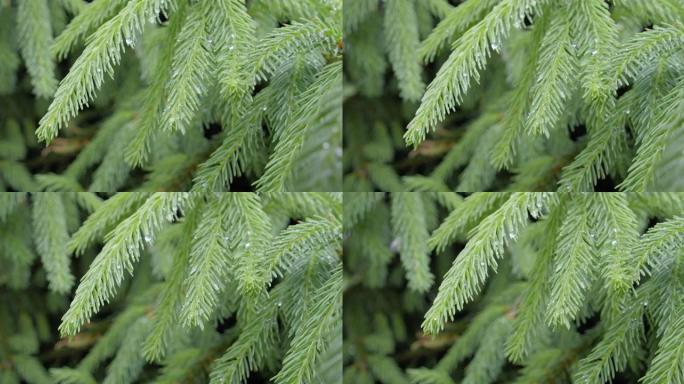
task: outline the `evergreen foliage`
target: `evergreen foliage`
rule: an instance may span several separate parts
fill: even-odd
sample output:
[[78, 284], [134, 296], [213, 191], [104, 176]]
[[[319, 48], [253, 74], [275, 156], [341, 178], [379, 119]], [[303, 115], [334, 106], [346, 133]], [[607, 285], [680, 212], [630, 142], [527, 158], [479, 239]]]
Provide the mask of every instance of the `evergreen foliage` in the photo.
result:
[[[120, 190], [165, 191], [219, 191], [232, 190], [287, 191], [341, 191], [342, 57], [342, 0], [293, 0], [97, 0], [25, 0], [1, 2], [0, 16], [0, 101], [4, 107], [0, 113], [0, 190], [35, 191], [41, 190], [111, 192]], [[307, 166], [314, 162], [319, 165], [315, 173]]]
[[[682, 382], [682, 291], [684, 193], [545, 193], [541, 192], [477, 193], [462, 197], [451, 192], [408, 193], [424, 206], [420, 213], [396, 202], [406, 199], [404, 192], [388, 194], [345, 193], [345, 210], [354, 211], [355, 223], [345, 227], [344, 262], [346, 285], [344, 301], [345, 383], [413, 383], [418, 384], [485, 383], [678, 383]], [[399, 262], [420, 246], [432, 250], [427, 254], [429, 271], [436, 280], [427, 291], [410, 283], [424, 268]], [[430, 239], [415, 237], [411, 250], [397, 246], [405, 229], [393, 224], [400, 210], [410, 211], [414, 218], [411, 232], [429, 231]]]
[[684, 6], [680, 1], [620, 0], [404, 0], [390, 1], [350, 0], [345, 8], [345, 37], [349, 45], [345, 57], [345, 79], [350, 95], [345, 102], [344, 136], [346, 153], [344, 190], [349, 191], [541, 191], [579, 191], [608, 190], [637, 191], [682, 191], [681, 179], [675, 176], [684, 169], [682, 158], [682, 49], [684, 41]]
[[[0, 383], [112, 383], [159, 382], [227, 383], [270, 382], [285, 384], [341, 382], [342, 250], [342, 197], [340, 193], [192, 193], [120, 193], [104, 199], [91, 193], [0, 193], [0, 257], [4, 267], [0, 274]], [[74, 297], [68, 294], [77, 279]], [[39, 268], [34, 261], [40, 256]]]

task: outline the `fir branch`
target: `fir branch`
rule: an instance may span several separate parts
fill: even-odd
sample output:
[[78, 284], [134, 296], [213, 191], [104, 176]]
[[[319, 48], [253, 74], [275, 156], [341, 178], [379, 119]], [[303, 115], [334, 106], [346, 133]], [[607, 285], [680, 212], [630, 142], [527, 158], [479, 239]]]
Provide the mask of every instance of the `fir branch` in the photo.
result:
[[406, 378], [404, 373], [397, 363], [396, 361], [386, 356], [376, 354], [368, 357], [369, 367], [376, 379], [382, 383], [393, 384], [409, 384], [409, 380]]
[[84, 8], [66, 27], [56, 38], [51, 48], [52, 54], [60, 59], [64, 59], [75, 46], [82, 40], [83, 40], [105, 22], [121, 10], [127, 1], [124, 0], [100, 0], [96, 2], [88, 3]]
[[236, 259], [236, 274], [239, 290], [244, 294], [255, 295], [266, 288], [261, 284], [262, 280], [260, 272], [265, 264], [264, 256], [272, 237], [271, 222], [263, 210], [260, 197], [256, 194], [232, 193], [227, 195], [229, 204], [228, 210], [229, 214], [228, 222], [232, 228], [239, 228], [232, 231], [231, 248], [241, 247], [240, 254]]
[[166, 35], [161, 52], [150, 81], [150, 85], [146, 88], [140, 113], [137, 121], [135, 137], [125, 149], [125, 159], [131, 166], [142, 166], [148, 159], [154, 132], [159, 127], [162, 117], [164, 103], [167, 99], [167, 94], [169, 90], [169, 85], [174, 70], [170, 70], [174, 59], [174, 54], [181, 30], [184, 20], [183, 16], [187, 6], [187, 2], [181, 2], [166, 31]]
[[634, 261], [631, 254], [636, 244], [638, 236], [638, 220], [636, 215], [630, 207], [625, 194], [609, 194], [599, 193], [591, 196], [590, 206], [593, 217], [590, 235], [599, 247], [600, 257], [601, 273], [614, 308], [618, 307], [622, 302], [623, 298], [632, 287], [635, 277], [639, 273], [634, 268]]
[[342, 61], [333, 61], [320, 71], [315, 81], [298, 98], [298, 108], [294, 113], [294, 117], [288, 128], [281, 134], [262, 177], [255, 183], [259, 191], [281, 191], [285, 190], [292, 173], [296, 159], [300, 154], [305, 138], [309, 133], [311, 125], [310, 118], [318, 113], [322, 108], [321, 101], [326, 100], [329, 93], [336, 92], [341, 92], [342, 74]]
[[453, 45], [454, 50], [448, 59], [440, 69], [435, 79], [428, 87], [414, 118], [408, 126], [407, 131], [404, 137], [407, 144], [416, 146], [425, 139], [426, 134], [450, 112], [454, 110], [461, 101], [463, 96], [471, 86], [471, 81], [479, 82], [479, 71], [484, 68], [492, 49], [501, 46], [513, 26], [519, 26], [527, 15], [535, 12], [545, 1], [531, 0], [502, 0], [487, 16], [466, 32]]
[[[183, 317], [182, 322], [188, 317], [196, 318], [198, 312], [185, 311], [179, 316], [178, 311], [183, 301], [183, 284], [185, 280], [192, 281], [188, 284], [186, 297], [191, 298], [190, 292], [196, 293], [201, 288], [200, 284], [194, 284], [199, 280], [198, 275], [190, 275], [185, 279], [191, 255], [197, 258], [194, 247], [196, 243], [207, 243], [213, 240], [211, 235], [223, 232], [223, 226], [204, 217], [200, 220], [200, 211], [206, 205], [199, 205], [191, 210], [182, 223], [182, 233], [169, 275], [167, 279], [155, 312], [153, 323], [150, 331], [143, 344], [143, 354], [148, 361], [160, 361], [166, 354], [170, 337], [175, 329], [178, 318]], [[205, 253], [204, 259], [208, 259], [215, 255], [210, 254], [211, 249], [198, 247]], [[204, 236], [196, 236], [200, 226], [208, 224], [215, 224], [209, 228], [203, 227], [201, 233], [208, 234]], [[213, 215], [220, 214], [219, 210], [208, 210], [206, 215]], [[203, 264], [194, 259], [193, 267], [197, 268]], [[198, 320], [199, 325], [204, 324]]]
[[74, 278], [70, 271], [70, 261], [67, 251], [67, 244], [69, 237], [65, 220], [65, 210], [60, 194], [52, 193], [37, 193], [32, 195], [33, 201], [33, 213], [34, 239], [38, 253], [46, 270], [50, 289], [58, 293], [68, 293], [73, 284]]
[[268, 298], [262, 295], [259, 299], [263, 300], [263, 310], [257, 313], [245, 309], [242, 316], [239, 320], [243, 325], [237, 341], [230, 346], [224, 355], [214, 361], [210, 373], [210, 384], [239, 384], [245, 382], [251, 371], [257, 370], [265, 361], [268, 349], [274, 345], [278, 330], [276, 318], [277, 314], [277, 303], [278, 297], [277, 292], [273, 292]]
[[548, 292], [552, 281], [554, 257], [559, 238], [558, 234], [563, 222], [564, 209], [567, 205], [568, 196], [559, 196], [560, 203], [549, 213], [544, 225], [547, 235], [541, 244], [539, 252], [529, 278], [529, 284], [523, 293], [517, 311], [512, 333], [506, 342], [506, 354], [513, 362], [521, 362], [533, 348], [534, 343], [545, 326], [544, 316], [549, 298]]
[[457, 36], [469, 29], [475, 23], [481, 20], [501, 0], [468, 0], [463, 2], [449, 11], [444, 19], [440, 21], [430, 34], [421, 44], [418, 54], [425, 62], [432, 62], [440, 51], [448, 44], [455, 40]]
[[125, 270], [132, 274], [134, 268], [133, 263], [137, 262], [144, 244], [152, 240], [165, 222], [174, 221], [179, 211], [187, 207], [191, 198], [190, 194], [176, 193], [158, 193], [149, 198], [136, 212], [118, 225], [107, 237], [105, 246], [91, 265], [78, 287], [74, 298], [69, 309], [64, 315], [59, 328], [61, 333], [65, 335], [73, 335], [77, 333], [82, 325], [103, 305], [113, 296], [117, 288], [123, 282]]
[[653, 182], [654, 175], [662, 154], [673, 132], [681, 120], [678, 116], [678, 112], [681, 108], [684, 95], [684, 77], [681, 77], [674, 88], [666, 95], [661, 100], [659, 104], [661, 109], [658, 113], [655, 122], [652, 122], [652, 128], [643, 134], [643, 139], [639, 146], [635, 157], [631, 165], [627, 176], [619, 186], [622, 190], [642, 192], [646, 191]]
[[414, 54], [419, 46], [419, 33], [414, 0], [387, 0], [385, 4], [384, 25], [385, 37], [390, 60], [399, 82], [400, 94], [403, 99], [411, 101], [419, 100], [424, 90], [425, 86], [421, 78], [422, 73], [419, 58]]
[[125, 338], [132, 325], [140, 318], [145, 315], [146, 309], [143, 305], [130, 305], [119, 314], [109, 327], [104, 335], [99, 338], [97, 343], [91, 348], [86, 356], [81, 360], [77, 366], [77, 370], [92, 373], [106, 360], [113, 356]]
[[465, 199], [464, 203], [451, 212], [447, 217], [433, 233], [428, 242], [430, 248], [440, 253], [444, 251], [458, 236], [464, 236], [471, 227], [494, 209], [500, 206], [509, 196], [507, 193], [482, 193], [478, 194], [474, 194]]
[[497, 268], [497, 262], [503, 255], [504, 245], [516, 239], [520, 230], [526, 225], [528, 213], [535, 217], [539, 217], [548, 206], [554, 204], [556, 198], [552, 195], [541, 193], [515, 193], [495, 212], [487, 217], [476, 227], [471, 238], [464, 249], [456, 259], [444, 278], [433, 304], [426, 314], [422, 326], [426, 333], [435, 334], [439, 332], [447, 321], [453, 318], [457, 310], [461, 310], [466, 302], [470, 301], [478, 294], [487, 278], [489, 268]]
[[212, 9], [208, 2], [198, 2], [190, 6], [183, 24], [176, 38], [171, 70], [171, 77], [168, 87], [166, 106], [161, 116], [162, 120], [161, 125], [164, 129], [174, 132], [185, 132], [190, 122], [199, 108], [200, 99], [206, 92], [206, 83], [211, 70], [210, 44], [212, 43], [207, 30], [207, 20]]
[[593, 349], [590, 354], [580, 361], [574, 379], [579, 382], [604, 383], [612, 380], [617, 372], [624, 370], [630, 358], [636, 354], [645, 336], [645, 332], [643, 324], [644, 306], [640, 297], [636, 296], [631, 299], [629, 305], [625, 307], [620, 315], [606, 325], [606, 331], [601, 340]]
[[537, 63], [536, 82], [531, 91], [532, 97], [530, 104], [526, 127], [527, 132], [532, 135], [544, 134], [548, 137], [550, 131], [557, 126], [564, 112], [567, 99], [572, 96], [572, 90], [577, 80], [572, 75], [578, 71], [578, 65], [572, 52], [570, 8], [566, 5], [558, 7], [551, 16], [553, 21], [543, 37]]
[[[191, 242], [191, 248], [180, 252], [189, 252], [189, 259], [184, 262], [178, 261], [174, 268], [173, 285], [179, 284], [177, 280], [186, 275], [183, 285], [185, 293], [182, 302], [182, 309], [180, 313], [181, 322], [185, 327], [198, 326], [202, 328], [213, 312], [219, 300], [219, 294], [224, 287], [229, 275], [229, 264], [234, 257], [229, 248], [230, 240], [226, 235], [229, 223], [229, 214], [231, 199], [229, 194], [224, 194], [206, 204], [206, 208], [190, 239], [184, 239]], [[169, 305], [179, 299], [169, 297]], [[170, 307], [164, 310], [170, 312], [175, 308]], [[188, 258], [188, 255], [179, 257], [179, 259]]]
[[331, 20], [314, 19], [306, 23], [294, 22], [289, 25], [276, 29], [259, 42], [251, 57], [257, 80], [265, 80], [271, 75], [283, 64], [285, 60], [310, 51], [330, 53], [334, 53], [341, 34], [338, 26]]
[[41, 141], [50, 142], [67, 123], [72, 118], [95, 97], [95, 93], [103, 85], [105, 73], [113, 76], [115, 66], [119, 63], [125, 44], [129, 44], [141, 30], [145, 21], [151, 17], [155, 17], [169, 5], [167, 0], [136, 0], [129, 3], [115, 16], [99, 28], [90, 38], [86, 48], [76, 61], [67, 75], [61, 82], [50, 105], [46, 114], [41, 119], [36, 134]]
[[265, 257], [267, 268], [264, 276], [268, 284], [276, 277], [284, 277], [285, 273], [304, 255], [308, 255], [318, 250], [333, 245], [338, 246], [341, 241], [342, 223], [337, 217], [327, 216], [319, 217], [309, 218], [295, 225], [289, 226], [275, 237], [266, 252]]
[[[221, 92], [227, 100], [239, 100], [249, 95], [254, 86], [254, 75], [248, 59], [256, 44], [255, 35], [255, 23], [250, 15], [244, 2], [240, 0], [219, 0], [214, 6], [210, 17], [211, 39], [216, 42], [214, 58], [218, 69], [218, 80], [221, 85]], [[236, 107], [232, 114], [238, 116], [243, 113]], [[222, 45], [217, 42], [224, 42]]]
[[325, 283], [316, 291], [311, 306], [304, 309], [303, 322], [296, 330], [289, 349], [284, 358], [282, 368], [274, 378], [275, 383], [282, 384], [295, 384], [311, 382], [318, 356], [325, 350], [325, 345], [338, 320], [341, 315], [342, 287], [342, 270], [338, 267]]
[[580, 195], [572, 201], [558, 233], [558, 243], [554, 258], [554, 270], [551, 280], [551, 289], [548, 310], [546, 317], [547, 323], [552, 326], [564, 326], [570, 329], [571, 323], [583, 305], [585, 294], [594, 279], [594, 271], [593, 267], [598, 260], [595, 250], [595, 239], [591, 237], [590, 226], [590, 217], [593, 213], [587, 196]]
[[68, 245], [68, 251], [77, 255], [82, 255], [86, 249], [96, 241], [102, 239], [106, 233], [145, 202], [152, 194], [144, 193], [119, 193], [108, 200], [85, 221], [83, 225], [72, 237]]
[[426, 292], [432, 284], [434, 279], [429, 267], [429, 251], [427, 245], [428, 233], [425, 221], [425, 212], [421, 195], [417, 193], [396, 192], [392, 196], [392, 227], [398, 243], [399, 254], [406, 273], [409, 288], [417, 292]]
[[684, 345], [681, 341], [684, 337], [684, 313], [680, 302], [675, 311], [673, 311], [673, 316], [668, 322], [663, 335], [660, 339], [656, 353], [645, 375], [642, 379], [643, 383], [648, 384], [656, 384], [675, 383], [684, 381], [684, 370], [682, 367], [682, 361], [684, 361]]
[[668, 55], [673, 53], [684, 46], [684, 27], [680, 24], [674, 24], [672, 25], [654, 26], [654, 28], [638, 34], [623, 44], [612, 60], [614, 77], [618, 81], [618, 85], [624, 85], [628, 84], [630, 80], [637, 78], [647, 63], [651, 63], [650, 59], [657, 53], [659, 55]]
[[220, 191], [228, 187], [234, 178], [240, 176], [247, 165], [248, 155], [257, 151], [258, 147], [257, 143], [261, 135], [261, 120], [263, 116], [263, 105], [257, 101], [246, 115], [241, 116], [237, 124], [228, 129], [222, 143], [210, 156], [208, 160], [201, 164], [194, 177], [193, 191]]
[[635, 268], [641, 275], [645, 275], [667, 261], [662, 258], [677, 249], [684, 247], [684, 218], [678, 216], [670, 220], [657, 224], [646, 232], [641, 238], [635, 250]]
[[52, 96], [57, 86], [57, 80], [55, 76], [55, 65], [50, 54], [49, 48], [52, 44], [53, 37], [47, 0], [25, 0], [18, 3], [17, 16], [19, 45], [29, 73], [34, 92], [37, 96], [48, 98]]

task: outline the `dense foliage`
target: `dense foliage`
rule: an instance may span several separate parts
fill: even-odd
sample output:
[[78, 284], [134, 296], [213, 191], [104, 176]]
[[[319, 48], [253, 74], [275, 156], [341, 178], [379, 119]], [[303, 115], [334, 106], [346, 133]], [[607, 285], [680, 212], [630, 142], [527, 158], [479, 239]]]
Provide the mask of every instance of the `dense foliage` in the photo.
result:
[[151, 382], [158, 383], [219, 383], [272, 382], [281, 384], [332, 383], [341, 381], [342, 217], [341, 194], [315, 193], [120, 193], [104, 200], [86, 193], [0, 193], [0, 351], [0, 383], [66, 383], [71, 384]]
[[344, 298], [345, 383], [423, 384], [554, 383], [610, 383], [676, 384], [684, 382], [684, 227], [684, 193], [477, 193], [465, 197], [452, 193], [345, 193], [345, 216], [344, 267], [346, 284]]
[[[108, 192], [120, 190], [173, 191], [191, 190], [330, 191], [341, 190], [342, 0], [96, 0], [21, 0], [0, 2], [0, 128], [0, 190], [23, 191], [51, 190]], [[312, 163], [319, 164], [314, 172], [307, 166]]]
[[345, 7], [344, 27], [348, 47], [345, 57], [345, 82], [349, 90], [345, 105], [344, 127], [345, 153], [345, 191], [400, 191], [404, 190], [455, 191], [509, 190], [513, 191], [592, 190], [657, 191], [684, 190], [681, 177], [676, 176], [684, 170], [682, 117], [684, 110], [684, 4], [678, 0], [385, 0], [349, 0]]

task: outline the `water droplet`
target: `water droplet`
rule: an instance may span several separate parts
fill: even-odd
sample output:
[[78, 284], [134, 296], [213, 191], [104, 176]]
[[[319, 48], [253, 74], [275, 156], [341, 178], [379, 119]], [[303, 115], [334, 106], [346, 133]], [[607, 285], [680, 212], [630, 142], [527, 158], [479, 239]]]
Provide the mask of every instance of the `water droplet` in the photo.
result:
[[97, 68], [96, 70], [98, 73], [102, 73], [102, 69], [101, 68]]
[[343, 153], [343, 149], [340, 147], [336, 147], [335, 150], [335, 156], [340, 157], [342, 157]]
[[278, 302], [277, 305], [278, 307], [282, 307], [282, 302]]
[[397, 237], [392, 240], [390, 244], [390, 250], [393, 252], [398, 252], [400, 248], [401, 244], [401, 239]]
[[195, 274], [197, 271], [197, 266], [193, 266], [191, 269], [190, 273], [193, 274]]
[[233, 46], [235, 45], [230, 45], [229, 48], [230, 51], [233, 51], [235, 47]]
[[500, 48], [498, 44], [494, 43], [493, 44], [492, 42], [491, 47], [494, 51], [499, 52], [500, 50]]
[[125, 41], [128, 46], [133, 46], [134, 44], [132, 43], [134, 43], [132, 38], [128, 37], [125, 40]]
[[330, 148], [330, 144], [328, 142], [324, 142], [322, 146], [324, 150], [328, 150]]
[[611, 245], [616, 246], [618, 242], [616, 241], [618, 240], [612, 240], [611, 243]]
[[252, 245], [248, 242], [246, 243], [245, 243], [244, 247], [247, 248], [248, 248]]
[[486, 264], [483, 260], [482, 262], [480, 262], [481, 267], [482, 266], [486, 266]]
[[263, 112], [267, 111], [267, 107], [265, 105], [263, 108], [262, 106], [262, 111], [265, 111]]
[[648, 306], [648, 302], [646, 301], [645, 301], [642, 303], [644, 307], [647, 307]]
[[592, 50], [591, 53], [592, 56], [594, 56], [599, 52], [596, 50]]
[[512, 240], [517, 240], [517, 234], [513, 233], [509, 233], [509, 238]]
[[150, 243], [152, 242], [152, 236], [146, 234], [144, 237], [145, 242], [149, 244]]
[[631, 110], [628, 109], [624, 112], [628, 115], [630, 115], [631, 111]]

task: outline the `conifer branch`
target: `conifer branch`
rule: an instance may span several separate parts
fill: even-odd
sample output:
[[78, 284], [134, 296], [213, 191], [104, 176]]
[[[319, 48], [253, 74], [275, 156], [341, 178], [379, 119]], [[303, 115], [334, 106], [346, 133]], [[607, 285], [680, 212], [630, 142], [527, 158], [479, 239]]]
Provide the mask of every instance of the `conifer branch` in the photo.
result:
[[321, 248], [336, 245], [341, 242], [342, 224], [337, 217], [325, 216], [327, 217], [315, 217], [294, 225], [289, 226], [276, 237], [274, 238], [272, 243], [267, 249], [265, 256], [268, 268], [265, 278], [269, 284], [274, 277], [283, 277], [286, 271], [290, 269], [297, 261], [296, 257], [300, 255], [306, 255], [321, 249]]
[[570, 206], [558, 233], [558, 243], [554, 258], [554, 271], [551, 279], [552, 283], [548, 310], [546, 318], [548, 324], [555, 327], [562, 325], [570, 329], [572, 319], [577, 315], [584, 301], [585, 294], [594, 280], [592, 267], [598, 261], [595, 249], [595, 238], [591, 238], [590, 225], [591, 205], [587, 196], [578, 196]]
[[577, 72], [578, 67], [572, 50], [570, 10], [568, 6], [560, 6], [552, 14], [553, 22], [546, 32], [542, 41], [537, 64], [536, 84], [531, 88], [532, 98], [526, 126], [529, 134], [534, 135], [544, 134], [549, 137], [549, 131], [555, 128], [564, 112], [566, 101], [571, 95], [569, 91], [573, 88], [575, 80], [571, 75]]
[[176, 13], [172, 18], [166, 33], [163, 46], [149, 85], [145, 91], [145, 95], [137, 123], [135, 137], [125, 149], [125, 160], [133, 166], [140, 166], [146, 163], [150, 151], [154, 132], [162, 120], [163, 107], [169, 90], [168, 85], [174, 72], [170, 69], [174, 58], [175, 46], [185, 18], [181, 17], [185, 12], [187, 2], [181, 2]]
[[323, 107], [321, 102], [327, 99], [327, 95], [331, 93], [341, 93], [342, 78], [341, 77], [342, 61], [336, 60], [329, 64], [320, 71], [315, 81], [298, 98], [297, 104], [298, 108], [294, 113], [293, 120], [280, 137], [275, 147], [274, 152], [266, 166], [265, 172], [256, 184], [259, 191], [282, 191], [287, 190], [287, 184], [294, 168], [295, 161], [300, 154], [305, 138], [309, 134], [311, 126], [309, 119], [317, 114]]
[[426, 135], [438, 123], [461, 102], [463, 96], [471, 86], [471, 81], [479, 82], [479, 71], [484, 68], [493, 48], [500, 47], [513, 26], [520, 26], [527, 14], [535, 13], [545, 1], [531, 0], [504, 0], [494, 7], [492, 11], [479, 22], [460, 37], [454, 44], [454, 50], [448, 59], [440, 69], [435, 79], [428, 87], [414, 118], [408, 126], [405, 138], [407, 144], [416, 146], [423, 141]]
[[85, 250], [97, 240], [104, 238], [105, 234], [144, 203], [151, 194], [145, 193], [119, 193], [108, 200], [84, 222], [83, 226], [73, 235], [68, 244], [68, 251], [78, 256], [83, 254]]
[[48, 4], [47, 0], [25, 0], [19, 2], [17, 11], [18, 35], [21, 51], [31, 78], [34, 93], [38, 96], [48, 98], [52, 96], [57, 86], [57, 81], [55, 77], [55, 66], [48, 48], [52, 45], [53, 35]]
[[417, 55], [426, 62], [430, 62], [434, 61], [436, 55], [459, 35], [468, 29], [476, 22], [480, 21], [500, 0], [467, 0], [458, 6], [452, 8], [433, 30], [421, 44]]
[[67, 123], [72, 118], [94, 98], [97, 91], [103, 84], [105, 74], [113, 76], [115, 66], [119, 63], [125, 44], [130, 45], [141, 30], [145, 21], [151, 17], [155, 17], [169, 5], [167, 0], [136, 0], [129, 3], [115, 16], [99, 28], [89, 39], [88, 45], [76, 61], [68, 74], [61, 82], [47, 112], [41, 120], [36, 134], [41, 141], [50, 142]]
[[36, 247], [46, 271], [50, 289], [59, 293], [65, 293], [70, 290], [74, 282], [74, 278], [70, 271], [70, 261], [66, 247], [69, 237], [65, 220], [65, 211], [61, 196], [55, 193], [37, 193], [33, 195], [33, 221]]
[[414, 0], [387, 0], [385, 4], [384, 28], [386, 41], [388, 48], [390, 61], [398, 78], [401, 96], [406, 100], [415, 101], [419, 100], [424, 90], [425, 86], [421, 78], [422, 72], [419, 60], [415, 53], [419, 46], [419, 34]]
[[473, 234], [463, 251], [458, 256], [445, 276], [433, 305], [426, 314], [422, 327], [426, 333], [435, 334], [439, 332], [447, 321], [453, 318], [457, 310], [461, 310], [466, 302], [471, 301], [478, 294], [487, 278], [489, 268], [497, 269], [497, 260], [503, 256], [504, 246], [517, 238], [519, 231], [526, 225], [528, 213], [535, 217], [539, 217], [545, 209], [554, 203], [555, 197], [549, 194], [535, 194], [515, 193], [495, 212], [487, 217], [474, 229]]
[[315, 293], [311, 306], [304, 309], [303, 322], [296, 330], [288, 351], [283, 360], [283, 366], [274, 379], [275, 383], [282, 384], [295, 384], [312, 382], [317, 356], [325, 350], [325, 343], [330, 337], [341, 314], [342, 288], [342, 270], [338, 267], [321, 287]]
[[79, 285], [69, 309], [64, 315], [59, 328], [61, 333], [65, 335], [74, 335], [87, 320], [103, 305], [112, 297], [118, 287], [123, 282], [125, 270], [132, 274], [134, 268], [133, 263], [137, 262], [144, 243], [152, 240], [165, 222], [170, 222], [175, 220], [177, 213], [190, 203], [191, 195], [181, 193], [158, 193], [149, 198], [136, 212], [118, 225], [107, 237], [105, 246], [92, 264]]
[[208, 34], [208, 18], [213, 9], [208, 2], [199, 2], [191, 5], [182, 27], [177, 35], [171, 68], [171, 85], [168, 89], [166, 107], [161, 115], [162, 119], [161, 125], [164, 129], [174, 132], [180, 131], [184, 133], [200, 106], [200, 99], [206, 92], [206, 85], [208, 76], [211, 72], [210, 44], [213, 43]]
[[463, 204], [451, 212], [447, 217], [433, 233], [428, 242], [429, 247], [437, 252], [441, 252], [459, 236], [465, 236], [474, 224], [483, 218], [486, 214], [491, 213], [493, 209], [498, 208], [510, 195], [503, 193], [494, 193], [488, 194], [475, 194], [466, 198]]
[[59, 59], [64, 59], [68, 54], [80, 41], [85, 39], [89, 35], [106, 20], [112, 17], [124, 7], [126, 1], [122, 0], [103, 0], [95, 2], [88, 3], [84, 8], [66, 27], [55, 39], [54, 43], [51, 48], [52, 54]]
[[429, 268], [427, 241], [429, 235], [426, 226], [424, 208], [421, 195], [417, 193], [399, 192], [392, 195], [392, 226], [396, 239], [400, 256], [405, 269], [409, 288], [417, 292], [426, 292], [433, 283], [434, 278]]
[[563, 211], [567, 204], [568, 196], [559, 196], [560, 203], [548, 214], [545, 225], [545, 231], [548, 235], [540, 246], [540, 250], [530, 276], [528, 285], [523, 294], [517, 312], [512, 333], [506, 343], [506, 354], [512, 361], [517, 362], [523, 361], [527, 357], [540, 330], [545, 327], [544, 313], [551, 296], [547, 294], [552, 281], [554, 256], [558, 245], [559, 233], [563, 220]]
[[[177, 312], [183, 302], [183, 284], [185, 280], [192, 281], [187, 286], [188, 291], [186, 297], [195, 298], [189, 292], [195, 293], [203, 287], [195, 283], [199, 278], [188, 273], [189, 258], [196, 255], [193, 251], [193, 244], [212, 240], [210, 236], [197, 236], [200, 218], [200, 209], [204, 205], [200, 205], [188, 213], [181, 227], [183, 231], [170, 273], [165, 283], [158, 306], [155, 311], [154, 320], [150, 331], [143, 344], [143, 354], [148, 361], [159, 361], [165, 356], [168, 346], [169, 338], [176, 327], [175, 323], [179, 317]], [[204, 228], [202, 233], [212, 234], [219, 233], [216, 228], [223, 229], [223, 226]], [[197, 316], [198, 311], [183, 311], [182, 313], [191, 317]], [[207, 259], [213, 256], [205, 249], [201, 249], [207, 253], [203, 256]], [[201, 267], [202, 263], [195, 260], [194, 265]], [[205, 224], [203, 216], [201, 224]], [[198, 320], [198, 325], [203, 325]], [[187, 273], [188, 278], [184, 279]]]
[[[181, 323], [186, 327], [195, 326], [202, 328], [212, 313], [219, 300], [219, 294], [225, 288], [225, 283], [229, 278], [229, 268], [230, 262], [235, 260], [230, 249], [230, 243], [236, 241], [227, 238], [226, 234], [230, 221], [229, 213], [232, 201], [229, 194], [225, 194], [220, 197], [208, 203], [207, 208], [192, 233], [191, 238], [185, 241], [191, 241], [191, 249], [182, 251], [189, 252], [187, 263], [189, 269], [180, 264], [174, 268], [174, 275], [179, 274], [178, 278], [186, 277], [183, 285], [185, 293], [182, 299]], [[173, 284], [178, 284], [174, 276]]]

